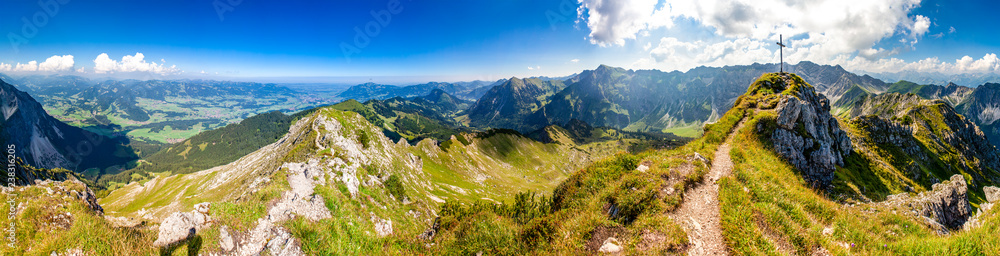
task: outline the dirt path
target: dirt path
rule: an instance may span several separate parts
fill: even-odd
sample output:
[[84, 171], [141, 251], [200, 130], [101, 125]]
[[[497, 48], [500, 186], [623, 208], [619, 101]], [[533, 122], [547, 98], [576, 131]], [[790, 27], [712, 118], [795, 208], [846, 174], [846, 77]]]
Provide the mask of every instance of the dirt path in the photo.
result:
[[[719, 190], [718, 180], [732, 173], [733, 164], [730, 158], [730, 141], [733, 135], [731, 133], [729, 138], [719, 147], [714, 156], [710, 171], [706, 176], [703, 183], [685, 193], [684, 203], [670, 216], [684, 228], [692, 245], [688, 251], [688, 255], [729, 255], [722, 234], [720, 222], [720, 209], [718, 200]], [[739, 130], [743, 125], [742, 120], [734, 131]]]

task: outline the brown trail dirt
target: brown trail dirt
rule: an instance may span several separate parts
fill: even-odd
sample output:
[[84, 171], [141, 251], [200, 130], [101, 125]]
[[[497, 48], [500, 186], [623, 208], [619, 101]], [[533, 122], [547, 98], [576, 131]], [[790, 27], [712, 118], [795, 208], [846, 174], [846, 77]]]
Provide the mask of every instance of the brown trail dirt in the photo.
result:
[[723, 237], [720, 223], [719, 190], [718, 180], [731, 174], [733, 169], [733, 164], [730, 157], [730, 142], [735, 133], [743, 127], [742, 120], [729, 136], [724, 143], [720, 145], [715, 153], [710, 170], [701, 184], [685, 192], [683, 204], [671, 214], [672, 219], [681, 225], [687, 233], [691, 246], [688, 251], [688, 255], [730, 255]]

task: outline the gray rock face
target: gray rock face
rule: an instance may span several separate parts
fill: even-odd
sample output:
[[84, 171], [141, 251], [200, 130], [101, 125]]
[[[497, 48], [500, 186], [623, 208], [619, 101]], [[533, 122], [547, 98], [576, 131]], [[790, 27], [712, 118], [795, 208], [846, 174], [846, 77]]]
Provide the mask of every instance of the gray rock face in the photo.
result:
[[990, 203], [1000, 203], [1000, 188], [991, 186], [983, 187], [986, 198], [986, 200]]
[[211, 219], [207, 214], [209, 210], [209, 203], [203, 203], [195, 206], [195, 210], [191, 212], [176, 212], [167, 218], [160, 224], [158, 238], [152, 245], [159, 247], [168, 247], [184, 241], [195, 236], [198, 230], [206, 227], [210, 224]]
[[967, 198], [967, 184], [965, 178], [960, 175], [953, 175], [948, 183], [939, 183], [933, 185], [933, 191], [924, 193], [920, 201], [925, 205], [923, 216], [931, 215], [940, 223], [945, 226], [953, 229], [961, 227], [972, 213], [971, 207]]
[[903, 207], [908, 208], [917, 215], [923, 217], [928, 220], [928, 225], [934, 227], [944, 227], [939, 229], [939, 234], [947, 234], [949, 230], [954, 230], [962, 228], [972, 215], [972, 208], [968, 201], [967, 192], [967, 184], [965, 178], [961, 175], [954, 175], [947, 181], [932, 185], [932, 191], [922, 193], [915, 197], [910, 197], [906, 194], [893, 195], [888, 198], [887, 202], [891, 204], [896, 204]]
[[814, 88], [807, 86], [802, 86], [796, 95], [782, 95], [780, 100], [775, 110], [778, 115], [776, 120], [777, 126], [771, 138], [777, 152], [803, 173], [805, 179], [815, 187], [825, 188], [831, 184], [837, 166], [844, 166], [844, 160], [850, 153], [852, 149], [851, 141], [846, 132], [841, 130], [837, 121], [830, 113], [829, 101], [824, 97], [816, 93]]

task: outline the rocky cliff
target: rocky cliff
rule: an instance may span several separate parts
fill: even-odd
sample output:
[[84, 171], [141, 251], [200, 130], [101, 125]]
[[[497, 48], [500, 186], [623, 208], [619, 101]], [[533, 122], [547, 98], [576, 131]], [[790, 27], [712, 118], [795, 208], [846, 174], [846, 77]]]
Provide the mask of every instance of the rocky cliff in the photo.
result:
[[960, 175], [954, 175], [948, 180], [942, 183], [934, 184], [932, 190], [913, 196], [906, 194], [900, 194], [891, 196], [883, 203], [892, 207], [905, 209], [904, 214], [909, 214], [924, 218], [928, 226], [936, 230], [941, 234], [948, 234], [950, 230], [961, 229], [973, 214], [971, 206], [968, 200], [968, 193], [967, 184], [965, 178]]
[[825, 188], [831, 184], [837, 166], [843, 166], [845, 158], [850, 154], [852, 147], [849, 137], [840, 127], [837, 121], [830, 113], [830, 104], [828, 99], [816, 92], [815, 88], [796, 75], [771, 73], [764, 75], [749, 88], [747, 96], [742, 100], [752, 100], [761, 101], [757, 106], [759, 111], [773, 111], [775, 116], [773, 127], [764, 127], [772, 123], [761, 123], [757, 130], [764, 132], [763, 136], [767, 136], [773, 144], [775, 151], [802, 173], [805, 179], [815, 187]]

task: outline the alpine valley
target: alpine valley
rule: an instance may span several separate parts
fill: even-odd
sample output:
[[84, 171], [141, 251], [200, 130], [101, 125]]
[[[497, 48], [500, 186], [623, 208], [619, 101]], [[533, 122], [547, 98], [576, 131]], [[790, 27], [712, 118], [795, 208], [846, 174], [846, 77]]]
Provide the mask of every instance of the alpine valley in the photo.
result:
[[3, 114], [0, 144], [11, 146], [13, 230], [17, 243], [0, 247], [0, 255], [574, 255], [605, 254], [648, 255], [996, 255], [1000, 253], [1000, 187], [1000, 84], [989, 77], [962, 78], [979, 84], [932, 84], [948, 77], [913, 74], [876, 74], [883, 78], [912, 78], [918, 82], [886, 81], [833, 66], [802, 62], [779, 69], [778, 64], [694, 68], [688, 71], [631, 70], [604, 65], [566, 77], [535, 77], [452, 83], [434, 82], [404, 86], [364, 83], [334, 93], [273, 84], [201, 80], [94, 80], [71, 76], [0, 76], [0, 104]]

